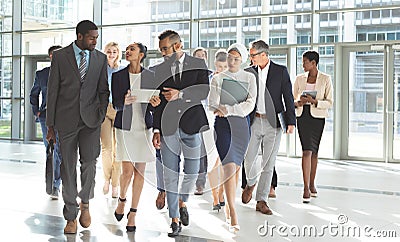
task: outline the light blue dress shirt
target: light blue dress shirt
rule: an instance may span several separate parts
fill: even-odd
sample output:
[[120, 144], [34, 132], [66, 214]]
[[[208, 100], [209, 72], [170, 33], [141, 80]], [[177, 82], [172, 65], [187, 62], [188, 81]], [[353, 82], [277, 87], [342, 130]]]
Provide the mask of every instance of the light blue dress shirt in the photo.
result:
[[[80, 52], [82, 51], [75, 43], [74, 41], [73, 43], [73, 48], [78, 68], [79, 68], [79, 66], [81, 58]], [[90, 51], [88, 50], [84, 50], [86, 54], [86, 61], [87, 63], [86, 68], [90, 67], [89, 66], [90, 56]], [[87, 70], [86, 71], [87, 73]]]

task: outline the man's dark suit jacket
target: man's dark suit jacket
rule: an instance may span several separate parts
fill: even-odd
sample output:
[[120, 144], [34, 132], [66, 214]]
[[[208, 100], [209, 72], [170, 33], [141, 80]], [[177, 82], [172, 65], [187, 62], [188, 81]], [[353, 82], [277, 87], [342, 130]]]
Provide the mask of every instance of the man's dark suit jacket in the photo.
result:
[[171, 70], [171, 66], [175, 58], [172, 58], [154, 67], [157, 82], [161, 83], [160, 84], [159, 88], [162, 93], [164, 87], [174, 88], [183, 92], [183, 98], [173, 101], [168, 102], [162, 94], [160, 96], [161, 100], [161, 104], [157, 106], [154, 115], [154, 129], [158, 129], [163, 136], [173, 135], [179, 127], [187, 134], [195, 134], [209, 129], [207, 118], [203, 107], [201, 101], [207, 98], [209, 91], [209, 86], [208, 69], [203, 59], [196, 58], [185, 54], [180, 84], [175, 82]]
[[[132, 105], [124, 105], [125, 96], [130, 87], [129, 68], [129, 64], [127, 67], [112, 74], [112, 83], [111, 87], [113, 100], [112, 100], [114, 108], [117, 112], [114, 123], [114, 127], [125, 130], [130, 130], [132, 121]], [[154, 77], [154, 72], [149, 70], [142, 67], [141, 70], [141, 89], [149, 89], [156, 90], [157, 86]], [[154, 108], [149, 104], [142, 103], [141, 106], [142, 110], [142, 114], [145, 119], [146, 128], [148, 129], [153, 126], [153, 116], [151, 111], [154, 111]]]
[[72, 43], [66, 47], [53, 52], [53, 55], [49, 77], [47, 92], [47, 110], [46, 125], [50, 127], [54, 126], [56, 130], [64, 132], [70, 132], [76, 130], [81, 119], [88, 128], [99, 128], [104, 120], [109, 100], [109, 90], [107, 74], [107, 58], [105, 54], [97, 50], [90, 51], [90, 60], [84, 82], [81, 82], [76, 59]]
[[[38, 117], [45, 119], [46, 117], [46, 103], [47, 85], [49, 74], [50, 67], [47, 67], [43, 69], [38, 71], [37, 70], [35, 77], [34, 84], [30, 92], [30, 104], [32, 105], [32, 109], [35, 116], [36, 116], [38, 112], [40, 112], [40, 116]], [[39, 108], [39, 95], [41, 95], [42, 99], [42, 102]]]
[[[265, 104], [267, 120], [268, 120], [272, 127], [276, 127], [277, 128], [281, 127], [281, 122], [279, 120], [278, 114], [282, 113], [285, 120], [286, 125], [295, 125], [296, 123], [295, 109], [294, 104], [294, 100], [292, 92], [292, 86], [289, 74], [286, 67], [281, 65], [276, 64], [271, 61], [266, 82], [265, 91]], [[255, 74], [257, 82], [257, 94], [259, 89], [264, 87], [259, 87], [259, 80], [258, 69], [257, 65], [252, 67], [246, 68], [246, 70]], [[251, 124], [253, 123], [255, 114], [257, 109], [257, 102], [255, 108], [250, 115]]]

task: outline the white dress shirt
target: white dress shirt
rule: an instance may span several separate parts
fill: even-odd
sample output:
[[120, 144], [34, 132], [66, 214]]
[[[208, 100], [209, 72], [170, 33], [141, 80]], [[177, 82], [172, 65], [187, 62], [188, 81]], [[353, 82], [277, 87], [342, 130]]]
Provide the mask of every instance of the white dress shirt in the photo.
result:
[[262, 69], [258, 66], [258, 75], [259, 85], [257, 101], [257, 108], [256, 112], [262, 114], [266, 114], [265, 103], [265, 94], [266, 82], [269, 70], [270, 64], [270, 60], [267, 65]]

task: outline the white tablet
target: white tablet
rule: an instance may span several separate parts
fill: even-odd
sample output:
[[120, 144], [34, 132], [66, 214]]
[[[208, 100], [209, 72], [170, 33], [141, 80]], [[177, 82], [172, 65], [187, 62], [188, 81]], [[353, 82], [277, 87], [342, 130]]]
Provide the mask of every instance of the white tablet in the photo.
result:
[[131, 92], [131, 96], [136, 96], [136, 102], [143, 103], [148, 103], [152, 96], [159, 96], [160, 90], [142, 89], [132, 89]]

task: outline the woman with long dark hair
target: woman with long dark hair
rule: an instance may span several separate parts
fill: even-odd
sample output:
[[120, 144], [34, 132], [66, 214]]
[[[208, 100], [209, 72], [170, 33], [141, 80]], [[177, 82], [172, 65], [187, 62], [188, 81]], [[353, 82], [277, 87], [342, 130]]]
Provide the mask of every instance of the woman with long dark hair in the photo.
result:
[[115, 122], [117, 146], [116, 161], [122, 162], [122, 173], [120, 177], [120, 196], [118, 200], [118, 205], [114, 213], [115, 218], [119, 221], [123, 218], [125, 204], [127, 200], [126, 196], [128, 187], [133, 175], [131, 205], [130, 210], [127, 216], [128, 222], [126, 228], [127, 232], [132, 232], [136, 231], [135, 220], [138, 205], [144, 182], [144, 174], [146, 162], [151, 162], [155, 160], [155, 151], [152, 145], [152, 109], [161, 103], [159, 96], [152, 96], [148, 103], [140, 103], [137, 96], [133, 95], [133, 91], [145, 89], [155, 90], [156, 86], [154, 83], [154, 73], [140, 65], [146, 57], [147, 47], [140, 43], [132, 43], [126, 49], [125, 55], [129, 65], [125, 68], [113, 74], [112, 79], [112, 89], [113, 103], [114, 107], [117, 111]]

